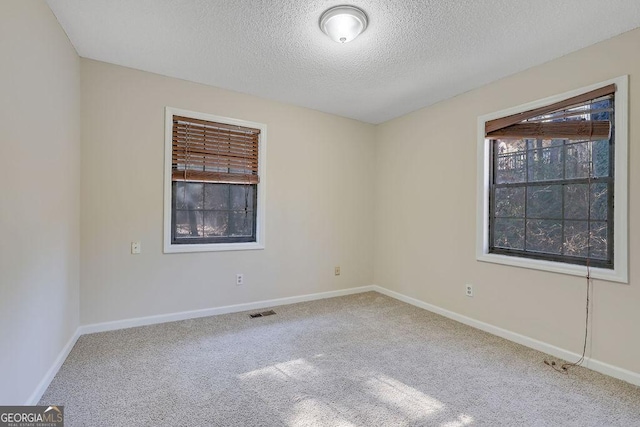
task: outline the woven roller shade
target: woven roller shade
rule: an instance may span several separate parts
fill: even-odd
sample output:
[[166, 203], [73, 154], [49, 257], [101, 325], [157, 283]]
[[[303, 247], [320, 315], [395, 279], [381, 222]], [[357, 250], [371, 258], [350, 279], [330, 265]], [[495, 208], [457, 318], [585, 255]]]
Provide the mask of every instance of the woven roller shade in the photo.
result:
[[527, 120], [587, 104], [591, 101], [614, 94], [616, 89], [615, 84], [612, 84], [547, 106], [485, 122], [485, 136], [489, 138], [512, 139], [528, 138], [533, 139], [541, 138], [548, 139], [558, 138], [575, 139], [585, 139], [596, 140], [609, 138], [611, 131], [611, 123], [607, 121], [572, 120], [559, 122], [527, 122]]
[[501, 139], [564, 139], [597, 140], [607, 139], [610, 137], [611, 125], [609, 121], [573, 121], [571, 122], [544, 122], [516, 124], [490, 133], [488, 136], [492, 138]]
[[260, 130], [256, 129], [202, 120], [180, 116], [173, 116], [172, 153], [172, 181], [188, 181], [222, 183], [255, 184], [259, 183], [258, 168], [259, 138]]

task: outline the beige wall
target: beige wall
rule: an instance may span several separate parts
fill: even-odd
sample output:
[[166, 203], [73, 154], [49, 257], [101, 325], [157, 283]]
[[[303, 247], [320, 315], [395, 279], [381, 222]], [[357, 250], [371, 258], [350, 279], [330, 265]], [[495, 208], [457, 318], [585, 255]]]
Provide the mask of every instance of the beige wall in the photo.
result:
[[[638, 258], [640, 251], [640, 172], [636, 166], [640, 163], [639, 136], [640, 87], [636, 83], [640, 76], [640, 29], [615, 38], [379, 126], [377, 130], [376, 225], [375, 283], [435, 305], [577, 353], [582, 353], [586, 280], [577, 277], [478, 262], [475, 258], [476, 214], [476, 133], [478, 116], [592, 84], [626, 74], [630, 74], [630, 265], [630, 285], [598, 281], [594, 282], [591, 353], [595, 359], [640, 373], [640, 284], [638, 274]], [[470, 298], [464, 294], [464, 283], [474, 284], [475, 297]]]
[[[371, 284], [373, 271], [373, 209], [374, 127], [368, 124], [224, 90], [90, 60], [82, 59], [82, 115], [81, 322], [85, 324], [214, 307], [346, 288]], [[164, 106], [169, 106], [268, 124], [268, 136], [266, 184], [266, 250], [177, 254], [162, 254]], [[130, 255], [130, 241], [141, 240], [142, 254]], [[235, 287], [235, 273], [244, 273], [245, 285]], [[342, 266], [342, 276], [334, 277], [333, 266]]]
[[[640, 373], [640, 309], [637, 268], [640, 219], [639, 153], [637, 147], [640, 124], [633, 116], [640, 108], [640, 89], [634, 84], [640, 73], [640, 29], [376, 127], [359, 122], [228, 91], [84, 59], [80, 60], [45, 3], [14, 0], [0, 2], [0, 52], [4, 59], [0, 68], [0, 121], [2, 125], [0, 171], [3, 199], [0, 211], [0, 325], [0, 404], [21, 404], [27, 400], [79, 325], [205, 308], [377, 284], [436, 305], [575, 352], [581, 352], [585, 283], [581, 278], [476, 262], [475, 257], [476, 122], [477, 116], [630, 73], [630, 286], [597, 281], [593, 292], [592, 357]], [[171, 106], [268, 124], [266, 234], [265, 251], [162, 254], [164, 106]], [[142, 254], [130, 256], [130, 241], [142, 241]], [[475, 298], [464, 297], [464, 283], [475, 284]], [[245, 285], [234, 286], [235, 273], [245, 273]], [[342, 276], [333, 276], [335, 265], [342, 266]]]
[[78, 326], [79, 307], [79, 195], [80, 149], [80, 60], [45, 2], [11, 0], [0, 2], [0, 144], [0, 194], [0, 330], [0, 404], [25, 404]]

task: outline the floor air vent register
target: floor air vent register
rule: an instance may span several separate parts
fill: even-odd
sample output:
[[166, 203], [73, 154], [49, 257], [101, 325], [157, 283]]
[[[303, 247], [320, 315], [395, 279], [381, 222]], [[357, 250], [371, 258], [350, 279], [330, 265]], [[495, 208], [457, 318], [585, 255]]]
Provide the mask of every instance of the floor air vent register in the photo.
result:
[[274, 312], [276, 311], [270, 310], [267, 311], [249, 314], [249, 317], [252, 318], [256, 318], [269, 316], [277, 314]]

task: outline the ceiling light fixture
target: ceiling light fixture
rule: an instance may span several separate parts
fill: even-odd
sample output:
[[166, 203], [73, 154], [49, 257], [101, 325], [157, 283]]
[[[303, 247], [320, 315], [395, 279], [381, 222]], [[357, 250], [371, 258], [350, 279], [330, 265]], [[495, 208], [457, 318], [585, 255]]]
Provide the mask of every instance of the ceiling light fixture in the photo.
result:
[[322, 31], [326, 34], [333, 40], [340, 43], [346, 43], [353, 40], [367, 28], [368, 22], [368, 18], [364, 11], [356, 7], [347, 5], [341, 5], [330, 8], [321, 15], [319, 24]]

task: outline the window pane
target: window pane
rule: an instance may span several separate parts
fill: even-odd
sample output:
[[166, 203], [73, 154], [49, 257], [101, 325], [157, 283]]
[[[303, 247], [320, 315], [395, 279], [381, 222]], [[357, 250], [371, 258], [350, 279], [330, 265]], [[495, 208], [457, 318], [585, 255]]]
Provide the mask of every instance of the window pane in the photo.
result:
[[175, 231], [176, 238], [187, 238], [191, 237], [193, 238], [202, 237], [203, 227], [203, 219], [202, 212], [196, 211], [175, 210], [176, 220], [175, 219], [176, 227], [176, 233]]
[[607, 245], [608, 231], [606, 222], [591, 222], [591, 232], [590, 245], [591, 249], [590, 254], [591, 257], [597, 259], [607, 259]]
[[183, 240], [188, 239], [194, 239], [194, 243], [200, 238], [250, 237], [254, 236], [255, 220], [256, 213], [254, 209], [257, 186], [240, 184], [202, 183], [189, 183], [175, 182], [174, 187], [174, 196], [182, 208], [174, 209], [175, 221], [175, 238]]
[[509, 249], [524, 249], [524, 219], [495, 219], [494, 228], [494, 247]]
[[565, 173], [566, 179], [588, 178], [589, 174], [589, 161], [590, 157], [589, 152], [589, 142], [584, 142], [582, 143], [572, 143], [566, 146], [565, 167]]
[[593, 144], [593, 176], [598, 177], [604, 177], [609, 176], [609, 163], [610, 159], [609, 152], [610, 154], [609, 145], [609, 140], [601, 140], [599, 141], [595, 141], [591, 144]]
[[591, 220], [602, 220], [606, 221], [608, 216], [608, 185], [604, 183], [591, 184]]
[[525, 187], [520, 187], [518, 188], [497, 188], [495, 192], [495, 217], [524, 217]]
[[608, 98], [597, 101], [591, 103], [591, 110], [603, 110], [607, 109], [607, 111], [599, 111], [593, 112], [591, 116], [592, 120], [609, 120], [610, 116], [610, 111], [613, 107], [613, 99]]
[[[528, 181], [534, 181], [555, 180], [563, 178], [562, 157], [563, 148], [561, 140], [540, 140], [529, 142], [531, 150], [528, 151]], [[548, 146], [547, 149], [542, 147]]]
[[588, 221], [565, 221], [565, 228], [564, 254], [569, 256], [586, 257], [588, 253]]
[[202, 209], [203, 199], [203, 183], [179, 182], [174, 182], [175, 195], [176, 199], [176, 209]]
[[544, 149], [558, 147], [562, 146], [564, 140], [560, 139], [526, 139], [527, 150], [531, 151], [532, 150]]
[[527, 188], [527, 218], [533, 218], [558, 219], [562, 218], [562, 185], [550, 185], [548, 186], [531, 186]]
[[256, 185], [234, 184], [236, 185], [230, 185], [231, 199], [231, 205], [228, 209], [235, 210], [253, 209], [254, 199], [254, 194]]
[[253, 233], [253, 220], [254, 216], [252, 211], [235, 211], [230, 213], [230, 236], [251, 236]]
[[562, 250], [562, 221], [536, 220], [527, 220], [526, 239], [526, 250], [554, 254], [560, 254]]
[[497, 160], [495, 174], [495, 179], [496, 183], [516, 183], [525, 181], [525, 172], [526, 146], [524, 140], [499, 140], [494, 142], [494, 149], [497, 156]]
[[173, 190], [173, 195], [175, 207], [179, 209], [186, 209], [187, 207], [185, 201], [185, 182], [172, 182]]
[[580, 219], [584, 220], [588, 219], [588, 185], [584, 184], [573, 184], [564, 186], [565, 200], [565, 219]]
[[204, 200], [204, 209], [223, 210], [228, 209], [229, 197], [229, 184], [206, 183], [204, 191], [205, 191]]
[[566, 148], [566, 157], [565, 166], [567, 179], [582, 178], [587, 178], [589, 175], [589, 163], [591, 158], [593, 162], [593, 166], [592, 177], [604, 177], [609, 176], [609, 140], [601, 140], [592, 142], [570, 143]]
[[212, 212], [204, 212], [204, 237], [211, 237], [228, 236], [229, 223], [228, 214], [226, 211], [214, 211]]

